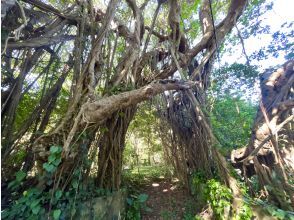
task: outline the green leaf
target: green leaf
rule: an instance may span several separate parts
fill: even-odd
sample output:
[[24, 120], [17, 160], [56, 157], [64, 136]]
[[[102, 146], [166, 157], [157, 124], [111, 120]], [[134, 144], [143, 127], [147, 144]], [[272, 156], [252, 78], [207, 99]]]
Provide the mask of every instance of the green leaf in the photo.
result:
[[9, 216], [11, 212], [7, 210], [3, 210], [1, 213], [1, 219], [5, 219], [9, 217], [7, 216]]
[[55, 166], [51, 164], [45, 163], [44, 162], [43, 167], [47, 172], [53, 172], [55, 170]]
[[131, 207], [133, 204], [133, 199], [129, 198], [127, 198], [127, 202]]
[[56, 167], [61, 163], [61, 158], [60, 158], [56, 159], [56, 160], [52, 162]]
[[77, 209], [73, 208], [71, 210], [71, 215], [74, 216], [76, 212], [76, 210]]
[[29, 216], [25, 216], [25, 219], [34, 220], [38, 220], [40, 219], [37, 217], [40, 217], [33, 214]]
[[140, 194], [138, 197], [139, 202], [143, 203], [144, 202], [148, 199], [148, 195], [146, 194]]
[[13, 189], [19, 184], [15, 181], [16, 180], [12, 181], [8, 184], [8, 189]]
[[49, 180], [48, 179], [46, 183], [49, 187], [53, 182], [53, 181], [54, 180], [50, 179]]
[[55, 154], [51, 154], [48, 158], [48, 162], [51, 163], [55, 161], [56, 159], [56, 155]]
[[77, 189], [78, 187], [78, 181], [77, 180], [73, 180], [72, 185], [74, 189]]
[[41, 207], [39, 206], [37, 206], [32, 209], [33, 214], [37, 215], [39, 212]]
[[30, 205], [31, 210], [32, 209], [38, 205], [40, 201], [38, 200], [34, 200]]
[[60, 199], [62, 195], [62, 191], [61, 190], [57, 190], [55, 193], [55, 197], [58, 201]]
[[59, 153], [62, 151], [62, 148], [58, 146], [51, 146], [50, 151], [52, 154]]
[[20, 182], [26, 177], [26, 173], [22, 171], [18, 171], [16, 174], [16, 179], [19, 183]]
[[284, 219], [286, 215], [286, 212], [280, 209], [278, 209], [274, 212], [273, 216], [277, 217], [279, 219]]
[[55, 210], [54, 209], [53, 215], [53, 217], [55, 220], [59, 219], [61, 212], [61, 210], [59, 209]]

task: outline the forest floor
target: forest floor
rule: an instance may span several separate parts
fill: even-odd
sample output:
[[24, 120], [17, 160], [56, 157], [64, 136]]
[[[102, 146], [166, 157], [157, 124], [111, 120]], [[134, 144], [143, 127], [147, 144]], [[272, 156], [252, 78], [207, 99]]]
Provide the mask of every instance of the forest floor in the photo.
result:
[[[195, 215], [200, 215], [202, 219], [212, 219], [212, 210], [207, 207], [206, 203], [201, 196], [196, 194], [194, 195], [189, 194], [187, 189], [183, 187], [183, 186], [179, 180], [167, 174], [165, 167], [155, 166], [143, 166], [141, 167], [137, 167], [124, 173], [123, 178], [124, 185], [128, 187], [130, 194], [138, 196], [142, 194], [148, 196], [140, 210], [142, 220], [188, 220], [195, 219]], [[264, 210], [259, 206], [253, 205], [251, 206], [255, 219], [266, 220], [275, 220], [276, 218], [272, 217]]]
[[146, 203], [147, 207], [148, 207], [152, 210], [148, 212], [143, 210], [142, 214], [142, 220], [147, 220], [184, 219], [188, 215], [192, 214], [188, 209], [192, 209], [195, 203], [192, 197], [188, 194], [187, 190], [180, 186], [177, 182], [170, 179], [161, 179], [161, 180], [149, 182], [142, 189], [142, 193], [145, 193], [149, 195], [149, 197]]
[[147, 208], [146, 209], [142, 208], [141, 211], [141, 220], [162, 220], [195, 219], [195, 215], [200, 212], [203, 207], [203, 202], [201, 206], [201, 202], [196, 200], [195, 197], [189, 194], [187, 189], [183, 187], [183, 184], [177, 179], [167, 174], [165, 168], [158, 166], [154, 167], [150, 166], [145, 166], [138, 168], [134, 168], [125, 173], [124, 177], [125, 185], [129, 186], [132, 191], [131, 195], [132, 194], [145, 194], [149, 196], [145, 204]]

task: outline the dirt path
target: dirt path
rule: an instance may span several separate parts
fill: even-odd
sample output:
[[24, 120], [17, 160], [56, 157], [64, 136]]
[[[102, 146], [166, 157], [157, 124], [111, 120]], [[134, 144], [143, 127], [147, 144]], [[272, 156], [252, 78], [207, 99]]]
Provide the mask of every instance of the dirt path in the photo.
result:
[[143, 192], [149, 195], [147, 202], [147, 206], [153, 210], [149, 212], [143, 211], [142, 216], [142, 220], [167, 220], [180, 219], [184, 219], [184, 215], [189, 215], [189, 209], [194, 210], [196, 209], [194, 200], [192, 198], [187, 192], [184, 188], [178, 186], [178, 184], [171, 181], [172, 180], [162, 179], [164, 180], [155, 181], [147, 185], [143, 188]]

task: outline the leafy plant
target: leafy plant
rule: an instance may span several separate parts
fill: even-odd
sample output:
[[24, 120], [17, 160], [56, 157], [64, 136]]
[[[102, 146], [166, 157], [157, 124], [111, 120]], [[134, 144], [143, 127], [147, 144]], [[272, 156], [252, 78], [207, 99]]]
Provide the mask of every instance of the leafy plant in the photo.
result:
[[127, 200], [127, 208], [126, 219], [135, 220], [140, 220], [141, 218], [141, 211], [142, 209], [146, 211], [151, 211], [151, 209], [146, 206], [146, 202], [148, 198], [148, 195], [146, 194], [139, 194], [138, 196], [134, 195], [131, 195], [131, 197], [128, 197]]
[[294, 213], [292, 212], [283, 210], [267, 202], [260, 199], [256, 199], [251, 202], [254, 203], [260, 206], [261, 207], [272, 216], [275, 217], [280, 220], [294, 220]]
[[[198, 172], [192, 173], [191, 190], [195, 195], [195, 190], [197, 190], [197, 200], [200, 201], [209, 203], [213, 211], [216, 218], [219, 219], [223, 219], [224, 214], [225, 210], [229, 211], [231, 209], [232, 195], [231, 190], [216, 179], [211, 179], [207, 180], [203, 172]], [[251, 219], [252, 215], [252, 212], [250, 208], [244, 201], [240, 211], [238, 209], [238, 215], [233, 214], [233, 219], [237, 220], [246, 219]], [[246, 188], [242, 188], [243, 192]], [[195, 219], [200, 218], [199, 216], [194, 216], [198, 218]]]
[[[5, 209], [2, 213], [3, 218], [8, 219], [39, 219], [43, 218], [47, 210], [44, 207], [51, 203], [55, 206], [60, 206], [60, 202], [63, 195], [62, 191], [58, 189], [55, 192], [53, 197], [51, 197], [52, 193], [52, 190], [49, 190], [49, 192], [43, 191], [37, 188], [29, 188], [22, 193], [20, 197], [10, 204], [9, 208]], [[46, 171], [44, 176], [51, 176], [61, 162], [61, 156], [62, 148], [59, 146], [51, 146], [50, 150], [50, 154], [48, 158], [48, 162], [44, 163], [43, 167]], [[21, 185], [27, 174], [23, 171], [19, 171], [15, 174], [16, 179], [9, 183], [8, 188], [15, 192]], [[61, 214], [61, 209], [58, 208], [49, 213], [54, 219], [58, 219]]]
[[204, 203], [205, 201], [204, 190], [206, 186], [206, 178], [203, 172], [199, 171], [197, 172], [193, 172], [191, 176], [191, 181], [190, 185], [192, 196], [193, 194], [200, 203]]
[[229, 151], [238, 147], [244, 146], [248, 141], [250, 137], [251, 133], [251, 126], [253, 122], [254, 116], [256, 112], [256, 108], [254, 105], [239, 98], [232, 98], [228, 96], [224, 96], [226, 97], [216, 99], [211, 105], [212, 107], [213, 105], [210, 115], [213, 130], [218, 139], [221, 143], [224, 151]]
[[208, 201], [212, 208], [216, 216], [221, 220], [224, 213], [226, 208], [230, 208], [232, 196], [230, 189], [223, 185], [219, 182], [214, 179], [212, 179], [207, 181], [207, 184], [204, 192], [206, 200]]
[[252, 218], [253, 214], [251, 208], [247, 204], [243, 202], [242, 206], [241, 207], [239, 211], [238, 209], [238, 215], [236, 215], [234, 216], [234, 220], [248, 220]]
[[196, 214], [200, 209], [201, 211], [201, 207], [203, 207], [204, 203], [203, 203], [197, 199], [196, 201], [194, 200], [190, 200], [186, 201], [185, 206], [185, 210], [183, 214], [183, 219], [186, 220], [196, 220], [198, 219]]
[[25, 179], [26, 175], [26, 173], [22, 171], [18, 171], [15, 175], [16, 179], [15, 177], [15, 180], [14, 180], [8, 184], [8, 188], [12, 190], [16, 190], [18, 187], [22, 185], [22, 181]]
[[61, 162], [61, 156], [62, 148], [59, 146], [51, 146], [50, 151], [50, 156], [48, 158], [48, 162], [43, 164], [43, 168], [49, 173], [53, 173], [57, 168], [58, 166]]
[[1, 214], [3, 219], [30, 219], [34, 220], [35, 219], [39, 219], [45, 215], [45, 208], [43, 208], [44, 203], [48, 198], [48, 194], [43, 193], [43, 192], [36, 188], [32, 188], [27, 191], [24, 191], [22, 196], [17, 200], [16, 200], [10, 208], [4, 210]]

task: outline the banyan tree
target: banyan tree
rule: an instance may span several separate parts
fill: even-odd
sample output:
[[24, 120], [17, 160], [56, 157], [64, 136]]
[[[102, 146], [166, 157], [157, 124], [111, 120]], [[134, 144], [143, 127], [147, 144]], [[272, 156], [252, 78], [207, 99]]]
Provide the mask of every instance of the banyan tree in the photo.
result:
[[252, 185], [247, 179], [256, 173], [258, 177], [258, 180], [264, 191], [264, 194], [281, 207], [285, 209], [291, 209], [290, 205], [285, 201], [290, 200], [293, 208], [294, 204], [294, 189], [289, 180], [293, 179], [294, 165], [292, 156], [293, 154], [293, 96], [294, 74], [294, 61], [288, 61], [280, 68], [276, 70], [269, 70], [262, 74], [260, 78], [261, 92], [262, 96], [253, 126], [251, 138], [247, 146], [232, 152], [232, 159], [233, 165], [241, 169], [249, 185]]
[[[31, 174], [27, 184], [36, 186], [44, 190], [60, 188], [66, 190], [75, 174], [75, 169], [80, 169], [80, 179], [86, 184], [89, 178], [94, 179], [95, 185], [102, 188], [119, 189], [121, 183], [122, 157], [128, 127], [134, 116], [139, 103], [158, 96], [158, 117], [168, 126], [159, 129], [167, 136], [172, 134], [172, 141], [166, 140], [166, 152], [173, 161], [179, 176], [187, 183], [190, 171], [201, 169], [209, 176], [216, 169], [225, 182], [233, 191], [235, 209], [240, 205], [241, 194], [236, 181], [230, 174], [226, 161], [215, 146], [219, 143], [211, 131], [209, 121], [205, 112], [206, 91], [210, 84], [210, 76], [211, 68], [218, 55], [218, 50], [246, 8], [247, 0], [215, 1], [206, 0], [200, 1], [165, 0], [151, 1], [119, 0], [99, 1], [92, 0], [82, 1], [63, 1], [57, 2], [34, 0], [11, 0], [2, 2], [2, 81], [1, 109], [2, 121], [2, 171], [3, 187], [14, 178], [13, 174], [20, 169]], [[275, 139], [277, 132], [289, 115], [290, 98], [294, 93], [289, 92], [293, 82], [293, 66], [285, 70], [286, 76], [277, 83], [278, 92], [263, 101], [256, 120], [257, 129], [253, 131], [251, 143], [241, 159], [246, 160], [253, 158], [257, 173], [264, 184], [271, 184], [265, 175], [256, 154], [261, 145], [270, 140], [274, 150], [274, 170], [282, 176], [283, 192], [293, 196], [293, 189], [287, 183], [287, 175], [280, 156], [276, 150], [277, 146]], [[61, 159], [54, 164], [50, 163], [50, 152], [56, 152], [61, 148]], [[261, 138], [259, 129], [265, 129], [267, 134]], [[183, 7], [190, 8], [186, 14], [182, 13]], [[19, 116], [25, 114], [27, 118], [20, 120]], [[44, 176], [44, 171], [53, 174]], [[273, 91], [264, 89], [266, 94]]]

